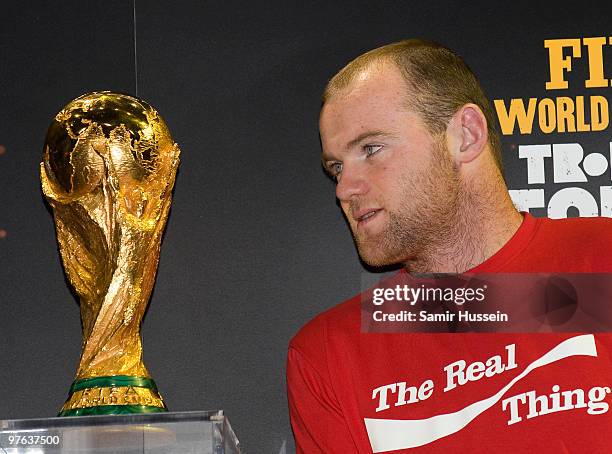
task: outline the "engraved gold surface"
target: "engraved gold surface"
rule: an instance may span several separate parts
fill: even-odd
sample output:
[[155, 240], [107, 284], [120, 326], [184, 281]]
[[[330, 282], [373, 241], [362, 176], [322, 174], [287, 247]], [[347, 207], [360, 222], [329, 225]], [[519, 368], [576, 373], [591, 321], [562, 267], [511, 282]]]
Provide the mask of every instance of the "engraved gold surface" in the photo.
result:
[[[79, 297], [83, 334], [82, 351], [76, 378], [122, 375], [149, 377], [143, 361], [140, 333], [141, 323], [154, 283], [159, 258], [161, 239], [170, 208], [172, 191], [179, 162], [180, 150], [174, 142], [164, 121], [155, 110], [145, 102], [131, 96], [108, 92], [96, 92], [84, 95], [72, 101], [58, 113], [49, 128], [45, 142], [40, 172], [43, 191], [53, 210], [59, 248], [67, 278]], [[75, 392], [70, 401], [81, 402], [83, 394]]]
[[144, 405], [165, 408], [162, 397], [156, 392], [147, 388], [131, 387], [105, 387], [103, 388], [90, 388], [74, 392], [63, 406], [62, 411], [70, 410], [78, 408], [86, 408], [105, 405]]

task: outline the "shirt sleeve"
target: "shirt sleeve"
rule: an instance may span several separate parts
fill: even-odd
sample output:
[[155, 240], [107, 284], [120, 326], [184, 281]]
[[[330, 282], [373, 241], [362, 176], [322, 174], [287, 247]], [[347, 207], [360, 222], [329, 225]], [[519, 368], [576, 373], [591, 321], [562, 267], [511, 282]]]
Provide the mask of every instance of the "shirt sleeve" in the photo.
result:
[[324, 374], [319, 372], [297, 349], [290, 347], [288, 352], [287, 369], [287, 377], [289, 412], [296, 445], [297, 454], [314, 454], [319, 453], [332, 454], [345, 454], [358, 452], [330, 383], [323, 378]]

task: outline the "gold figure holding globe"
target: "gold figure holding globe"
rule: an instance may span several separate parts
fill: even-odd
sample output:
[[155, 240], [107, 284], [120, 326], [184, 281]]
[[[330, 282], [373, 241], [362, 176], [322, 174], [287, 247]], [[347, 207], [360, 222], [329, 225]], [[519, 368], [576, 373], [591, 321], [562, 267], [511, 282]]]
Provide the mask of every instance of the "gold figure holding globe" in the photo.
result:
[[82, 352], [75, 381], [60, 415], [108, 414], [168, 411], [143, 362], [140, 332], [142, 318], [154, 285], [162, 236], [170, 208], [172, 191], [179, 162], [180, 149], [173, 141], [166, 125], [155, 109], [143, 101], [131, 96], [109, 92], [97, 92], [84, 95], [72, 101], [57, 114], [47, 133], [40, 170], [43, 191], [53, 210], [59, 248], [66, 275], [79, 297], [83, 336]]

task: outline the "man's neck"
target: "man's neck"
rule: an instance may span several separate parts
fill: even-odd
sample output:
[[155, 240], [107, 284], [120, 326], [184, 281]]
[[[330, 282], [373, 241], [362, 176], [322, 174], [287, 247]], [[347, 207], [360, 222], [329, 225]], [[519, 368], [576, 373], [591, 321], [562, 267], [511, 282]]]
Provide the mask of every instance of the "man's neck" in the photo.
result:
[[432, 242], [417, 256], [404, 264], [409, 273], [460, 273], [468, 271], [479, 265], [488, 259], [501, 249], [510, 239], [521, 225], [523, 218], [513, 205], [504, 184], [500, 182], [500, 187], [488, 192], [487, 196], [472, 196], [462, 197], [461, 201], [452, 215], [447, 219], [437, 240]]

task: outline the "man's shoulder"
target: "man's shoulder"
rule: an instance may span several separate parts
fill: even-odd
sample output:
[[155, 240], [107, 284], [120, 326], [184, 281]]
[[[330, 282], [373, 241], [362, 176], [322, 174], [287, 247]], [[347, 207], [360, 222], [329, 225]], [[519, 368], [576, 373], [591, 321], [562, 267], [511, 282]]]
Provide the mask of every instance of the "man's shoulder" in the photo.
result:
[[351, 298], [317, 315], [300, 329], [290, 341], [290, 348], [294, 348], [304, 353], [310, 350], [323, 348], [324, 344], [328, 342], [331, 338], [335, 338], [342, 335], [342, 333], [359, 333], [361, 294], [357, 294]]
[[569, 218], [560, 219], [536, 218], [532, 225], [533, 229], [528, 241], [518, 253], [500, 271], [519, 272], [598, 273], [607, 273], [612, 272], [612, 218], [595, 217]]
[[597, 248], [597, 252], [605, 253], [606, 249], [612, 251], [612, 218], [600, 217], [582, 217], [580, 218], [548, 219], [549, 218], [542, 219], [540, 230], [540, 234], [556, 241], [565, 247], [586, 251], [589, 249]]
[[562, 231], [567, 233], [576, 232], [585, 232], [600, 231], [607, 238], [612, 238], [612, 218], [604, 217], [575, 217], [573, 218], [552, 219], [548, 218], [539, 218], [542, 222], [542, 228], [549, 229], [562, 229]]

